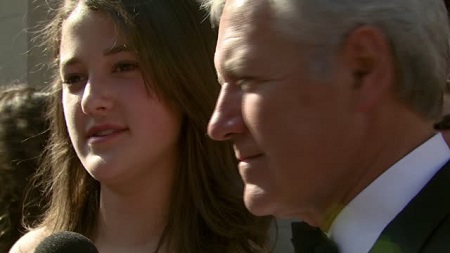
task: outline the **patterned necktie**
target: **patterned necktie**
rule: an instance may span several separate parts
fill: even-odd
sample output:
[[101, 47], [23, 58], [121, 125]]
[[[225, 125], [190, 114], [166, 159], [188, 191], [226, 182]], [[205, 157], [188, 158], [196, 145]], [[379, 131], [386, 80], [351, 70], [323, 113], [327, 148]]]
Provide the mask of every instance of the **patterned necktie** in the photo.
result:
[[318, 228], [313, 227], [304, 222], [294, 222], [291, 224], [293, 237], [291, 240], [294, 246], [295, 253], [339, 253], [338, 249], [335, 243], [324, 233]]

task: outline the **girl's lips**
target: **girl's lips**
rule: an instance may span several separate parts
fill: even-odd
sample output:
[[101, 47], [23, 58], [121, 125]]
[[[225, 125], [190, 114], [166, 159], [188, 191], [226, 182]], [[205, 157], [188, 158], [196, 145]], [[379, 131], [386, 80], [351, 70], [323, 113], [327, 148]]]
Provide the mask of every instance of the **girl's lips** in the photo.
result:
[[110, 133], [114, 133], [114, 132], [123, 130], [126, 129], [122, 126], [117, 125], [113, 124], [98, 124], [88, 128], [86, 135], [87, 138], [102, 136], [107, 135]]
[[97, 144], [112, 140], [118, 137], [128, 130], [126, 127], [115, 124], [100, 124], [92, 126], [88, 130], [86, 136], [88, 144]]
[[121, 129], [119, 130], [107, 130], [101, 131], [96, 134], [94, 134], [89, 137], [88, 138], [88, 144], [92, 144], [90, 145], [104, 143], [115, 139], [123, 134], [128, 130], [126, 129]]

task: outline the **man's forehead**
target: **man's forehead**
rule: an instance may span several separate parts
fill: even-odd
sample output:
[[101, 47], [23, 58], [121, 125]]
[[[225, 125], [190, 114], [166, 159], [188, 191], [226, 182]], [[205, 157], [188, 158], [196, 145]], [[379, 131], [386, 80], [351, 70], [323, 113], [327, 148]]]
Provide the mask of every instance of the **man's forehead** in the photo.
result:
[[259, 18], [263, 18], [263, 16], [267, 16], [268, 12], [268, 8], [269, 6], [267, 0], [227, 0], [224, 9], [222, 17], [221, 22], [228, 22], [233, 21], [243, 25], [255, 22]]
[[242, 7], [246, 5], [250, 4], [255, 1], [247, 0], [227, 0], [226, 2], [227, 4], [231, 4], [233, 7], [237, 8]]
[[264, 7], [266, 0], [259, 0], [255, 1], [249, 0], [227, 0], [225, 5], [224, 10], [219, 27], [219, 44], [221, 40], [238, 37], [245, 37], [249, 36], [259, 27], [265, 23], [268, 17], [267, 12]]
[[265, 0], [259, 0], [255, 1], [249, 0], [228, 0], [226, 3], [219, 29], [219, 36], [215, 58], [215, 62], [219, 75], [224, 72], [229, 73], [238, 73], [244, 64], [248, 64], [254, 56], [251, 54], [255, 42], [260, 40], [259, 38], [269, 31], [267, 26], [269, 17], [267, 10], [264, 6]]

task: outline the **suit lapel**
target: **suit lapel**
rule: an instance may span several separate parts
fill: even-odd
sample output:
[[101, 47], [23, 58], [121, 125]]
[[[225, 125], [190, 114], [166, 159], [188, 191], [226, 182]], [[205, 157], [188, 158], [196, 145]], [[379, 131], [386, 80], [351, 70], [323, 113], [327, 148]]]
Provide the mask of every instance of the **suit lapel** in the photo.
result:
[[411, 253], [420, 251], [434, 231], [445, 219], [450, 213], [450, 201], [447, 199], [450, 195], [450, 161], [445, 166], [438, 171], [435, 175], [407, 206], [391, 221], [383, 231], [370, 251], [370, 253], [389, 253], [406, 252]]

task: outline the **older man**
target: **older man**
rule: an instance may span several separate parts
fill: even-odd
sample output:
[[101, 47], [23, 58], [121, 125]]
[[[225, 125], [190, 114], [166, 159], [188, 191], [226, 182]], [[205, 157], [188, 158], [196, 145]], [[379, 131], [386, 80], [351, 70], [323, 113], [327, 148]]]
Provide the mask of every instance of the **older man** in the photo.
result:
[[433, 130], [433, 123], [440, 114], [443, 92], [448, 71], [449, 34], [445, 7], [442, 0], [388, 0], [368, 1], [346, 0], [212, 0], [203, 4], [211, 9], [211, 17], [220, 22], [215, 64], [222, 89], [209, 125], [208, 135], [215, 140], [233, 142], [241, 176], [245, 183], [245, 204], [253, 214], [298, 218], [328, 233], [343, 253], [386, 252], [450, 252], [450, 165], [446, 165], [450, 157], [450, 151], [441, 135]]

